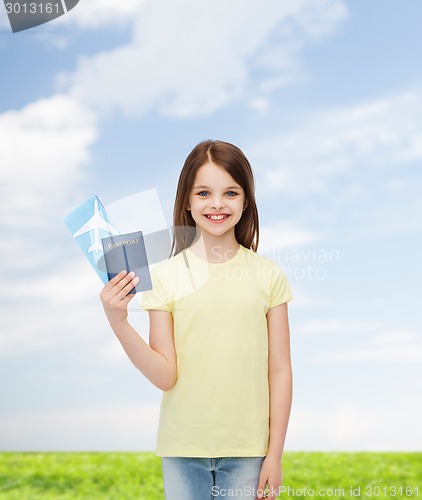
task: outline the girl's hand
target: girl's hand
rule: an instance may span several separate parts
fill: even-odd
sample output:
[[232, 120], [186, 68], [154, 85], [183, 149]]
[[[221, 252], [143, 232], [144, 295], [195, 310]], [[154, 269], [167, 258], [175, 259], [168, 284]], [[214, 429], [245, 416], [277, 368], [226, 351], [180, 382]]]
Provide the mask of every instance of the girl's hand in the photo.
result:
[[138, 283], [140, 279], [136, 277], [134, 272], [122, 271], [107, 283], [100, 293], [100, 297], [107, 317], [111, 325], [125, 321], [128, 315], [127, 306], [130, 301], [136, 294], [128, 294]]
[[[257, 499], [275, 500], [280, 492], [280, 487], [282, 484], [282, 480], [281, 459], [273, 456], [267, 455], [262, 464], [260, 474], [257, 493]], [[268, 486], [268, 492], [265, 496], [264, 492], [267, 484]]]

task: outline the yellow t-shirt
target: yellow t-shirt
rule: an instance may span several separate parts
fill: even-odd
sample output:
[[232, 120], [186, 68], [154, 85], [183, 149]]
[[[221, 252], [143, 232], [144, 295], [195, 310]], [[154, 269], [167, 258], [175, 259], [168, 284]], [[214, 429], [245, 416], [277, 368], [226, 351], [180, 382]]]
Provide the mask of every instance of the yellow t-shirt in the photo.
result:
[[266, 314], [270, 307], [292, 300], [290, 285], [282, 270], [275, 262], [240, 245], [238, 252], [231, 260], [221, 263], [209, 263], [195, 255], [189, 248], [150, 268], [153, 290], [142, 292], [141, 309], [158, 309], [171, 312], [174, 320], [174, 338], [177, 357], [177, 381], [171, 389], [162, 393], [156, 452], [157, 456], [220, 457], [265, 456], [268, 450], [269, 430], [268, 337]]

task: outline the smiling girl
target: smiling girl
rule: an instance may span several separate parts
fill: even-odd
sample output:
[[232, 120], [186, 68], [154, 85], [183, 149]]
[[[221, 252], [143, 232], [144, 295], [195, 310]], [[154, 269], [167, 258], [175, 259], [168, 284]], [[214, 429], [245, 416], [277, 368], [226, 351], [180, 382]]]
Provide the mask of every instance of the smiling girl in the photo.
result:
[[198, 144], [188, 156], [180, 174], [174, 208], [172, 256], [151, 269], [153, 289], [142, 294], [141, 307], [149, 312], [150, 325], [149, 344], [144, 341], [127, 321], [127, 305], [134, 295], [128, 293], [140, 280], [131, 273], [122, 272], [106, 285], [100, 295], [110, 325], [132, 362], [152, 383], [163, 391], [160, 413], [156, 454], [161, 457], [166, 500], [203, 500], [226, 497], [248, 499], [276, 497], [282, 482], [281, 464], [292, 401], [292, 372], [290, 356], [290, 339], [287, 302], [292, 300], [290, 284], [277, 263], [258, 254], [259, 226], [253, 172], [247, 159], [240, 149], [228, 142], [208, 140]]

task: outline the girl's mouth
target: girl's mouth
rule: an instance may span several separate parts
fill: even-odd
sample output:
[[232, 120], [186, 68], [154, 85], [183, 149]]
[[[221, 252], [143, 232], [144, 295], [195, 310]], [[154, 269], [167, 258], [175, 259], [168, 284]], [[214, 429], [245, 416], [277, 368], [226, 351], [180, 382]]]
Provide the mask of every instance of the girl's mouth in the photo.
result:
[[230, 217], [230, 215], [218, 216], [203, 215], [209, 220], [209, 221], [215, 224], [221, 223], [223, 222]]

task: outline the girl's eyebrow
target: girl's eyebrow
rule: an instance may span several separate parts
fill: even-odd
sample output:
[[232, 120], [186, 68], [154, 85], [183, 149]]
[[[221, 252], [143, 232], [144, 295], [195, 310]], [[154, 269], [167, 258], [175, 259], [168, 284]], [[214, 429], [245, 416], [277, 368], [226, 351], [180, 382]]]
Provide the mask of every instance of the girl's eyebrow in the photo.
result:
[[[193, 189], [201, 188], [205, 188], [209, 189], [209, 187], [204, 185], [196, 185], [198, 186], [194, 186]], [[224, 189], [243, 189], [239, 186], [230, 186], [226, 188]]]

